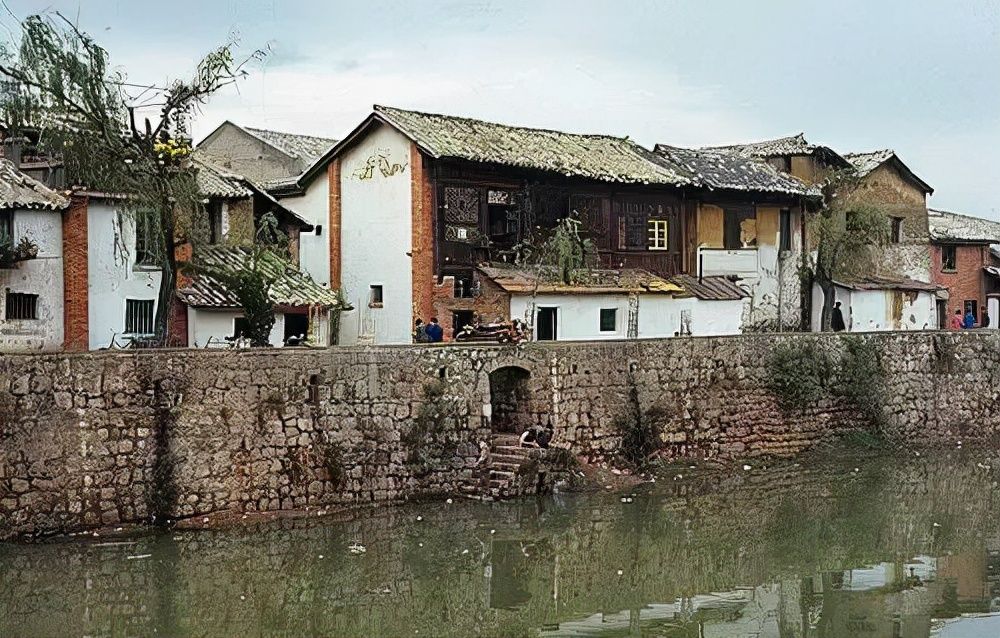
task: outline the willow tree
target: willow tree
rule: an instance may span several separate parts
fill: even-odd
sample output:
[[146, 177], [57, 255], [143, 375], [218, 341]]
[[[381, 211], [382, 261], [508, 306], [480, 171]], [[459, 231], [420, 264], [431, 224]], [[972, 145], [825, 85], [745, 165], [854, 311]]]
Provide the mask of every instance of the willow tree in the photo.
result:
[[214, 93], [246, 75], [245, 65], [264, 56], [257, 50], [238, 63], [234, 57], [235, 41], [220, 46], [203, 58], [189, 79], [175, 79], [161, 86], [130, 83], [124, 71], [110, 65], [109, 53], [71, 21], [58, 12], [26, 17], [14, 39], [5, 43], [0, 51], [0, 77], [4, 79], [0, 100], [0, 118], [14, 137], [29, 132], [38, 136], [39, 152], [62, 161], [71, 184], [84, 190], [103, 192], [115, 198], [122, 218], [131, 220], [144, 239], [144, 261], [162, 273], [154, 325], [158, 342], [166, 344], [177, 273], [176, 253], [184, 218], [202, 213], [202, 200], [197, 187], [197, 175], [189, 160], [191, 147], [189, 127], [193, 114]]
[[831, 175], [824, 187], [824, 207], [808, 221], [816, 251], [812, 266], [812, 278], [823, 293], [823, 305], [821, 317], [821, 327], [825, 332], [830, 329], [835, 297], [835, 281], [856, 279], [876, 269], [878, 251], [888, 243], [890, 228], [889, 217], [881, 207], [871, 203], [845, 203], [851, 201], [843, 196], [856, 185], [856, 178], [849, 173]]

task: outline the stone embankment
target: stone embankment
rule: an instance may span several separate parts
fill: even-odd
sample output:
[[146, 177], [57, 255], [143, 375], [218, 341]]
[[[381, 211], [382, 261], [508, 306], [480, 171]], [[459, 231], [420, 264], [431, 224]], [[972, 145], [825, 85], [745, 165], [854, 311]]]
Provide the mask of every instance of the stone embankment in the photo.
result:
[[[775, 396], [768, 360], [775, 348], [805, 345], [833, 354], [844, 350], [845, 338], [832, 335], [763, 335], [753, 336], [493, 347], [388, 347], [216, 352], [194, 350], [3, 356], [0, 363], [0, 537], [191, 517], [227, 511], [248, 512], [333, 507], [438, 495], [487, 494], [494, 487], [521, 494], [551, 484], [548, 467], [528, 467], [549, 477], [500, 475], [488, 452], [497, 433], [516, 432], [531, 424], [552, 425], [555, 445], [586, 461], [608, 460], [618, 453], [625, 429], [644, 428], [657, 434], [667, 455], [725, 458], [793, 454], [840, 432], [865, 426], [865, 413], [839, 395], [824, 396], [792, 410]], [[879, 333], [863, 337], [881, 353], [881, 410], [886, 431], [918, 443], [949, 443], [991, 438], [1000, 426], [1000, 333]]]

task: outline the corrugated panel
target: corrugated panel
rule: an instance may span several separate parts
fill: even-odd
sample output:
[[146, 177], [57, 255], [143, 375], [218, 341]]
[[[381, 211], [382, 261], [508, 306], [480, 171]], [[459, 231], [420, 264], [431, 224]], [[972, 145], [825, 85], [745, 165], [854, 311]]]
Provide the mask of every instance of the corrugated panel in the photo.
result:
[[726, 277], [720, 276], [708, 276], [700, 278], [689, 275], [678, 275], [670, 278], [670, 281], [682, 287], [686, 293], [699, 299], [708, 300], [738, 300], [749, 297], [749, 293], [737, 283]]

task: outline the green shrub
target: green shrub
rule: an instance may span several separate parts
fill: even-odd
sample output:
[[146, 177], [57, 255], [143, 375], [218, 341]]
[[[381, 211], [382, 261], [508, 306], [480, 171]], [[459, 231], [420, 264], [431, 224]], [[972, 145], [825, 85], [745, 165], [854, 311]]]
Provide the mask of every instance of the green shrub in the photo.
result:
[[768, 387], [776, 397], [782, 409], [788, 411], [801, 410], [814, 405], [826, 395], [831, 375], [832, 363], [828, 354], [820, 349], [811, 341], [802, 342], [793, 341], [776, 346], [768, 356], [765, 363]]

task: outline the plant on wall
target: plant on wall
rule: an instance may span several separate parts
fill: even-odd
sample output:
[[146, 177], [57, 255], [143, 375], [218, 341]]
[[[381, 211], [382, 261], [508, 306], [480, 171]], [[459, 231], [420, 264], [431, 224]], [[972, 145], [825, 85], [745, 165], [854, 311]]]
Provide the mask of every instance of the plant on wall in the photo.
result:
[[401, 439], [409, 452], [408, 461], [417, 476], [426, 476], [445, 459], [453, 455], [455, 446], [447, 442], [445, 433], [458, 430], [459, 409], [457, 403], [447, 396], [448, 385], [445, 379], [436, 379], [425, 384], [423, 388], [423, 400], [409, 430]]
[[39, 250], [37, 244], [27, 237], [23, 237], [18, 241], [14, 243], [13, 238], [7, 237], [4, 231], [0, 229], [0, 268], [11, 268], [21, 262], [36, 258]]
[[820, 350], [813, 341], [800, 342], [796, 340], [780, 344], [771, 351], [765, 360], [766, 382], [768, 387], [778, 400], [782, 409], [787, 411], [802, 410], [814, 405], [826, 394], [832, 372], [832, 362], [828, 354]]

